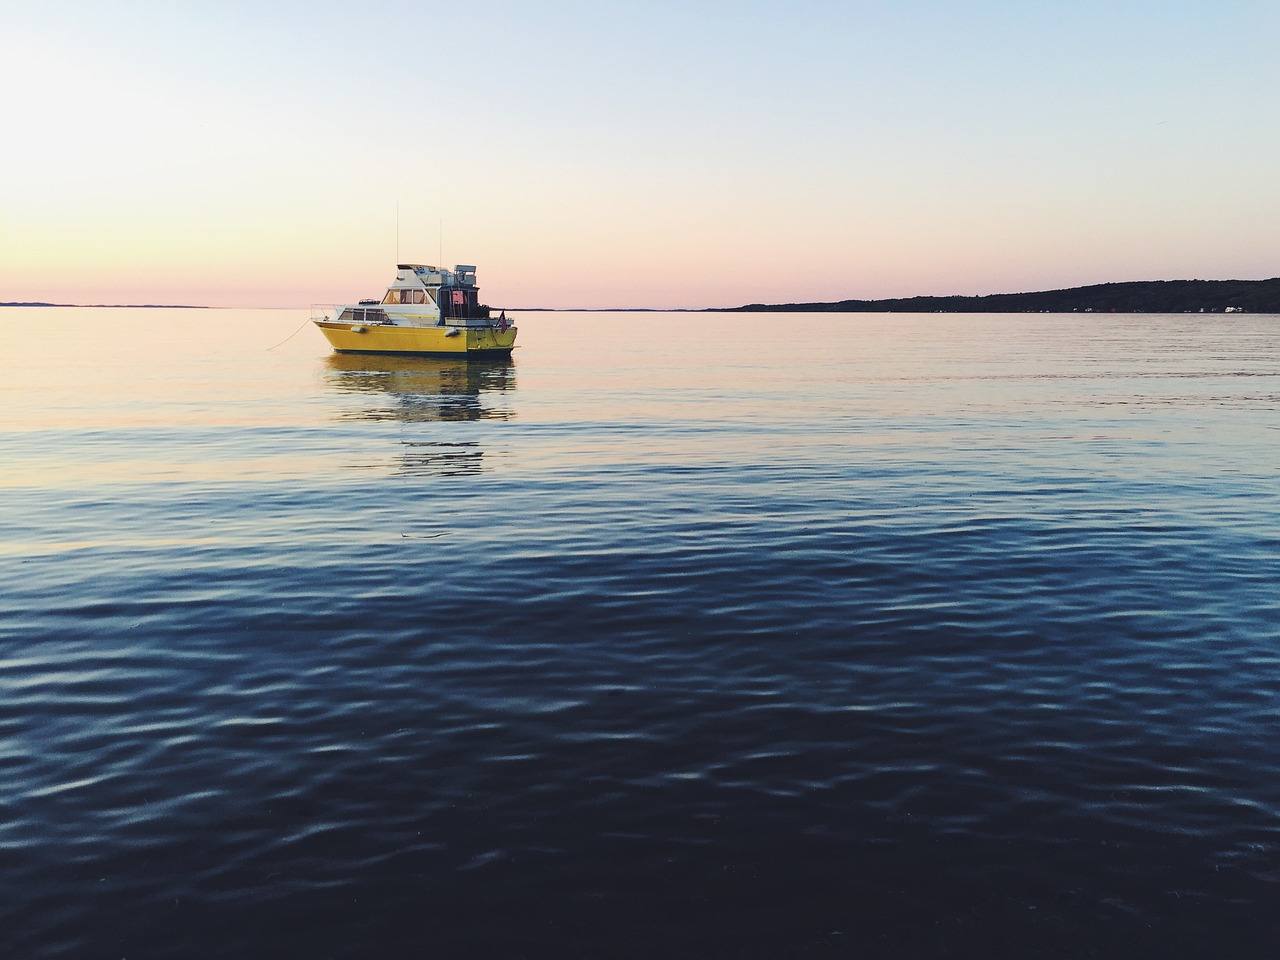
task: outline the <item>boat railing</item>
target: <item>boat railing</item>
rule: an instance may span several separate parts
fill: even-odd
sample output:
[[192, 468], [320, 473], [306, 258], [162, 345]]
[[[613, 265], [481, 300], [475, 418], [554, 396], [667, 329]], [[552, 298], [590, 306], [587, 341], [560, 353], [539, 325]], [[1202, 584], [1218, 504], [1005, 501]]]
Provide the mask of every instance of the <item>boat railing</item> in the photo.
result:
[[310, 304], [310, 319], [313, 321], [325, 321], [336, 317], [341, 305], [331, 303], [327, 304]]

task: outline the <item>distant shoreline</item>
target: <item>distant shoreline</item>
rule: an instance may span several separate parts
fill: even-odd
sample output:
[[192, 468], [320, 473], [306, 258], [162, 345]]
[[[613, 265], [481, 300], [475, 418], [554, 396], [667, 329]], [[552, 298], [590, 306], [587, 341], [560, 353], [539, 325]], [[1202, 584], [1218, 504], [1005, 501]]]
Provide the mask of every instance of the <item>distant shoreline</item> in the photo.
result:
[[33, 301], [34, 302], [0, 302], [0, 307], [46, 307], [69, 308], [156, 309], [216, 309], [202, 305], [170, 304], [76, 304]]
[[507, 311], [532, 312], [819, 312], [844, 313], [889, 312], [932, 313], [1236, 313], [1280, 314], [1280, 278], [1261, 280], [1187, 280], [1116, 282], [1045, 291], [971, 296], [921, 296], [867, 300], [852, 299], [826, 302], [754, 303], [731, 307], [688, 308], [605, 308], [504, 307]]
[[709, 308], [713, 312], [831, 312], [1060, 313], [1083, 312], [1114, 313], [1280, 313], [1280, 277], [1266, 280], [1190, 280], [1122, 282], [1037, 292], [968, 296], [921, 296], [906, 298], [777, 304], [755, 304], [726, 308]]

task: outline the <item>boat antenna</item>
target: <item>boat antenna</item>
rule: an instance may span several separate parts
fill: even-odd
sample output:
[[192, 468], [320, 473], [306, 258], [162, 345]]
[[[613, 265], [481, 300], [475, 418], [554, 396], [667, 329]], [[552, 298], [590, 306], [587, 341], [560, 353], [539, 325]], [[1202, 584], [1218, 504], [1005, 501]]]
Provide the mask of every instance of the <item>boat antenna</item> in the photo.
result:
[[443, 270], [444, 259], [443, 258], [443, 219], [441, 215], [439, 219], [439, 261], [438, 259], [439, 269]]
[[400, 261], [400, 205], [397, 199], [396, 206], [396, 259], [397, 265]]

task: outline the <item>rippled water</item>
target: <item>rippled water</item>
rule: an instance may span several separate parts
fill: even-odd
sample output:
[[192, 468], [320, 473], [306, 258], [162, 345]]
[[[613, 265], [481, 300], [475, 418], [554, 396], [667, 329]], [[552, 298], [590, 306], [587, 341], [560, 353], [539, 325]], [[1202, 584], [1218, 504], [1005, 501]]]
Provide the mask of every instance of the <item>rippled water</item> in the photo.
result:
[[0, 955], [26, 958], [363, 957], [1272, 957], [1280, 917], [1280, 317], [805, 315], [801, 316], [525, 314], [511, 363], [335, 357], [315, 332], [298, 312], [5, 309], [0, 453]]

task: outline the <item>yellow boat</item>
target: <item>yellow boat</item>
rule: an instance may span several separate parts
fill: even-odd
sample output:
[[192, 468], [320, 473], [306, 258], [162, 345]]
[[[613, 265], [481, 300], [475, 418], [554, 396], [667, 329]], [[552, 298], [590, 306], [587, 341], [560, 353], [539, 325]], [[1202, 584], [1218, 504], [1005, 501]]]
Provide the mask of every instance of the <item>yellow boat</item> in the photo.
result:
[[397, 276], [381, 300], [362, 300], [355, 304], [313, 309], [312, 320], [338, 353], [408, 354], [465, 357], [509, 356], [514, 348], [517, 331], [502, 312], [497, 318], [491, 317], [489, 307], [479, 303], [474, 266], [457, 264], [452, 270], [421, 264], [397, 264]]

